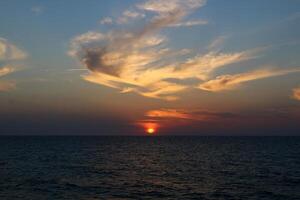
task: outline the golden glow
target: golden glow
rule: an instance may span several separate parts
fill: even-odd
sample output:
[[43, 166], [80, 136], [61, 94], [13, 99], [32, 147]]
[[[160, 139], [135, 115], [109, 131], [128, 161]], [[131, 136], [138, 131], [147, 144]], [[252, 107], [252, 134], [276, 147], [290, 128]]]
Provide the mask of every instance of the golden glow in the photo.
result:
[[279, 70], [273, 69], [262, 69], [249, 72], [232, 75], [222, 75], [215, 78], [217, 79], [213, 79], [203, 83], [199, 86], [200, 89], [209, 91], [216, 92], [224, 90], [234, 89], [242, 83], [255, 80], [272, 77], [285, 75], [290, 73], [299, 72], [300, 72], [300, 69], [296, 68], [292, 69], [286, 69], [282, 70], [278, 69]]
[[145, 115], [148, 117], [157, 118], [172, 118], [189, 119], [193, 119], [194, 117], [190, 114], [187, 112], [183, 110], [169, 109], [162, 109], [158, 110], [152, 110], [148, 111]]
[[152, 134], [155, 133], [155, 129], [153, 128], [148, 128], [147, 131], [148, 134]]
[[[198, 54], [191, 49], [187, 49], [183, 48], [179, 50], [172, 49], [167, 46], [169, 38], [158, 33], [163, 29], [170, 26], [177, 27], [200, 25], [208, 23], [202, 20], [182, 21], [190, 12], [205, 5], [206, 0], [193, 0], [183, 1], [175, 0], [171, 1], [157, 0], [153, 1], [149, 0], [144, 4], [139, 3], [134, 6], [140, 8], [140, 13], [124, 11], [122, 16], [117, 20], [119, 25], [132, 18], [139, 17], [146, 17], [146, 12], [153, 12], [153, 18], [143, 25], [140, 30], [131, 31], [127, 31], [121, 34], [112, 30], [106, 34], [90, 31], [75, 37], [71, 42], [68, 54], [73, 57], [78, 58], [81, 62], [90, 72], [82, 76], [84, 80], [116, 89], [122, 93], [133, 92], [146, 97], [153, 98], [163, 99], [167, 101], [173, 101], [179, 99], [179, 93], [194, 87], [194, 83], [185, 82], [185, 80], [195, 79], [202, 83], [204, 81], [208, 81], [217, 69], [232, 64], [248, 60], [254, 58], [259, 49], [252, 49], [244, 51], [225, 53], [220, 52], [214, 48], [218, 49], [224, 39], [219, 37], [207, 48], [207, 52]], [[104, 18], [102, 23], [112, 23], [111, 18]]]
[[300, 86], [299, 88], [295, 88], [293, 91], [293, 96], [296, 100], [300, 100]]
[[[15, 69], [9, 66], [5, 66], [1, 68], [0, 69], [0, 77], [3, 76], [7, 75], [15, 71]], [[1, 57], [1, 51], [0, 53], [0, 59]]]
[[137, 124], [137, 125], [142, 127], [142, 129], [144, 132], [145, 133], [149, 135], [156, 134], [157, 134], [158, 130], [160, 126], [158, 123], [159, 122], [154, 121], [150, 121], [144, 120], [146, 121], [140, 120], [142, 121], [138, 121]]

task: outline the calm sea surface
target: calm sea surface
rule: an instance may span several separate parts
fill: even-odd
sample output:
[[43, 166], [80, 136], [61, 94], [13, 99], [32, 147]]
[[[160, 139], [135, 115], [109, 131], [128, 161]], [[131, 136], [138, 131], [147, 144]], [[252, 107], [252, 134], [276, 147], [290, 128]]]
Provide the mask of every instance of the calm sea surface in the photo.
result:
[[300, 200], [300, 137], [0, 137], [0, 200], [41, 200], [46, 199], [53, 200], [68, 199], [66, 200], [127, 199], [239, 199], [243, 200], [252, 199], [288, 200], [293, 199]]

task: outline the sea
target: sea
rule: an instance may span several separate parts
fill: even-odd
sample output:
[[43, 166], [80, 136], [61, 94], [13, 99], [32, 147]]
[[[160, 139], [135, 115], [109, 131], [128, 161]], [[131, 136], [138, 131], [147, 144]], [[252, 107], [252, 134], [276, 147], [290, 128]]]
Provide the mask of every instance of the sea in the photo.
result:
[[300, 200], [300, 137], [208, 137], [186, 136], [144, 137], [122, 136], [0, 136], [0, 200], [87, 200], [110, 199], [187, 199], [220, 200]]

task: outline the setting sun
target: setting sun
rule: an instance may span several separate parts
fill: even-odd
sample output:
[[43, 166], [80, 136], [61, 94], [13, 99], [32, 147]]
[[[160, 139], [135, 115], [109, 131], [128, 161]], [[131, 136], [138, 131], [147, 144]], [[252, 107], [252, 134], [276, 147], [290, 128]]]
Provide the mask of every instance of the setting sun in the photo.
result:
[[147, 131], [148, 134], [152, 134], [155, 133], [155, 129], [153, 128], [148, 128]]
[[141, 131], [142, 129], [144, 132], [145, 133], [149, 135], [155, 134], [157, 133], [159, 128], [160, 128], [160, 126], [157, 122], [149, 121], [140, 121], [142, 122], [137, 122], [137, 126], [138, 125], [142, 127]]

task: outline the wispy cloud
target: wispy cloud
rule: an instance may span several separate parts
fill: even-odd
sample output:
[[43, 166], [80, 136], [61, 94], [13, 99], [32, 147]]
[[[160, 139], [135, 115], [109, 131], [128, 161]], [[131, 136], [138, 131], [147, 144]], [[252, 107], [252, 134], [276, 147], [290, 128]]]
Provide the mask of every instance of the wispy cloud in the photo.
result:
[[218, 37], [211, 42], [208, 47], [209, 50], [219, 50], [220, 48], [224, 43], [227, 38], [226, 36], [220, 36]]
[[120, 24], [125, 24], [131, 21], [132, 20], [136, 19], [140, 19], [145, 18], [146, 15], [143, 13], [137, 11], [125, 10], [122, 15], [122, 16], [117, 19], [117, 23]]
[[0, 69], [0, 77], [7, 75], [15, 71], [15, 68], [14, 68], [10, 66], [5, 66], [1, 68]]
[[[167, 47], [168, 42], [168, 38], [159, 33], [163, 29], [172, 26], [182, 25], [182, 26], [194, 24], [182, 20], [194, 10], [205, 5], [205, 0], [190, 0], [184, 1], [174, 0], [170, 1], [154, 0], [150, 0], [135, 6], [139, 11], [150, 12], [155, 15], [141, 28], [133, 31], [112, 31], [107, 33], [95, 32], [91, 31], [76, 37], [71, 41], [69, 55], [78, 58], [83, 65], [91, 72], [82, 76], [84, 80], [94, 83], [103, 85], [117, 89], [122, 93], [131, 92], [135, 92], [143, 96], [168, 100], [175, 100], [178, 98], [177, 93], [195, 86], [169, 81], [171, 79], [177, 79], [182, 81], [193, 78], [199, 81], [207, 80], [216, 69], [232, 64], [255, 58], [257, 49], [238, 52], [224, 53], [212, 50], [206, 53], [196, 55], [192, 52], [185, 49], [177, 50], [173, 50]], [[126, 11], [122, 14], [128, 17], [139, 17], [141, 12], [137, 13]], [[204, 21], [193, 21], [196, 24]]]
[[[240, 62], [243, 60], [250, 59], [251, 55], [247, 52], [243, 52], [230, 54], [220, 54], [212, 52], [204, 55], [200, 55], [182, 62], [175, 62], [165, 66], [159, 67], [151, 64], [160, 62], [162, 58], [168, 56], [171, 52], [162, 50], [158, 51], [151, 50], [150, 52], [146, 52], [140, 53], [136, 52], [132, 54], [124, 54], [124, 52], [118, 52], [118, 54], [105, 54], [102, 58], [101, 62], [96, 65], [91, 65], [91, 63], [95, 63], [99, 61], [88, 60], [84, 60], [85, 64], [93, 73], [82, 76], [85, 80], [118, 89], [122, 92], [136, 92], [146, 97], [159, 98], [167, 100], [176, 100], [177, 98], [175, 94], [192, 86], [172, 82], [168, 79], [178, 79], [183, 80], [193, 78], [200, 80], [206, 80], [215, 69], [234, 63]], [[116, 56], [120, 56], [118, 59], [114, 60]], [[108, 65], [110, 64], [114, 64], [114, 61], [118, 65]]]
[[113, 24], [113, 19], [110, 17], [106, 17], [100, 20], [100, 24]]
[[146, 112], [143, 120], [138, 120], [135, 124], [142, 127], [147, 128], [153, 128], [155, 129], [161, 127], [172, 128], [170, 127], [193, 125], [203, 122], [215, 122], [229, 120], [233, 120], [240, 117], [239, 115], [231, 112], [220, 112], [202, 109], [194, 109], [166, 108], [162, 108], [160, 109], [150, 110]]
[[104, 18], [100, 20], [100, 24], [104, 25], [105, 24], [126, 24], [132, 22], [134, 20], [136, 20], [141, 19], [146, 17], [146, 14], [138, 11], [132, 10], [125, 10], [122, 14], [122, 15], [116, 18], [108, 17], [104, 17]]
[[26, 58], [27, 57], [27, 53], [22, 50], [9, 42], [5, 39], [4, 38], [0, 38], [0, 62], [1, 60], [4, 61], [17, 60]]
[[239, 74], [231, 75], [222, 75], [217, 77], [216, 79], [210, 80], [201, 84], [200, 84], [199, 88], [203, 90], [205, 90], [215, 92], [226, 90], [234, 89], [241, 85], [242, 83], [271, 77], [285, 75], [290, 73], [299, 72], [300, 72], [300, 68], [297, 68], [293, 69], [283, 69], [285, 70], [277, 69], [261, 69], [249, 72]]
[[218, 112], [200, 109], [189, 109], [191, 110], [185, 109], [160, 109], [156, 110], [153, 110], [147, 111], [145, 115], [148, 119], [165, 120], [167, 119], [172, 120], [176, 119], [183, 120], [188, 120], [203, 121], [229, 118], [233, 118], [237, 116], [237, 114], [229, 112]]
[[31, 9], [31, 11], [37, 15], [39, 15], [43, 13], [44, 11], [44, 7], [40, 6], [33, 6]]
[[300, 101], [300, 87], [293, 89], [293, 98]]
[[[5, 92], [13, 89], [17, 86], [16, 85], [15, 81], [5, 80], [0, 80], [0, 92]], [[5, 66], [0, 68], [0, 78], [4, 76], [6, 76], [14, 72], [16, 69], [10, 66]]]
[[177, 10], [183, 10], [184, 12], [188, 12], [194, 9], [196, 9], [206, 4], [206, 0], [188, 0], [184, 1], [178, 0], [171, 0], [167, 1], [163, 0], [149, 0], [144, 3], [138, 4], [137, 6], [139, 9], [154, 12], [161, 14], [159, 15], [164, 15], [174, 11]]
[[204, 20], [190, 20], [192, 21], [187, 21], [174, 24], [171, 24], [170, 27], [188, 27], [193, 26], [204, 25], [208, 24], [208, 21]]
[[[0, 38], [0, 60], [1, 64], [3, 61], [4, 65], [5, 66], [0, 66], [0, 78], [1, 78], [10, 74], [18, 70], [17, 69], [17, 68], [10, 63], [15, 63], [16, 61], [21, 60], [27, 57], [27, 53], [5, 39], [4, 38]], [[15, 81], [7, 80], [0, 80], [0, 92], [7, 91], [14, 89], [16, 87], [16, 83]]]

